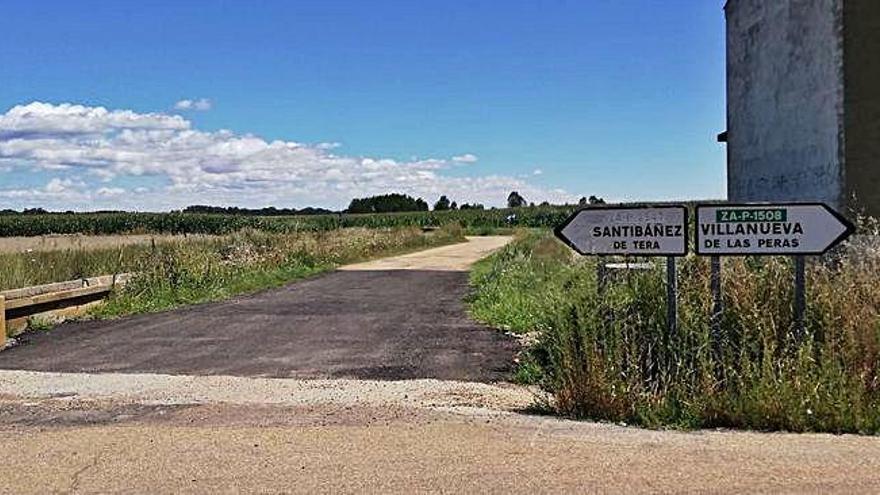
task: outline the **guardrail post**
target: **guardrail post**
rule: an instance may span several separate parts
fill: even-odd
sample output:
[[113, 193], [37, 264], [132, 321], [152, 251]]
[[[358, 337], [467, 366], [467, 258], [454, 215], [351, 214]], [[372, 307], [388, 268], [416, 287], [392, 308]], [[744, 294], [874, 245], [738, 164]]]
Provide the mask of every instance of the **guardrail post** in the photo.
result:
[[5, 315], [6, 311], [5, 304], [5, 297], [0, 294], [0, 350], [5, 346], [7, 337], [6, 330], [6, 324]]

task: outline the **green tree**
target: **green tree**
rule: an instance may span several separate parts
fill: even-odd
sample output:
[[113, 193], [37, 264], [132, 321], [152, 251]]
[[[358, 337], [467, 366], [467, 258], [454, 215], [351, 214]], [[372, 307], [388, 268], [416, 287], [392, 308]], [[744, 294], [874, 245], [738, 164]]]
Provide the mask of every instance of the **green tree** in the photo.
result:
[[444, 211], [449, 210], [451, 205], [450, 201], [446, 195], [442, 195], [434, 205], [434, 211]]
[[512, 191], [509, 195], [507, 199], [507, 204], [508, 208], [517, 208], [525, 206], [528, 202], [516, 191]]
[[382, 195], [363, 198], [354, 198], [345, 212], [352, 213], [381, 213], [396, 212], [419, 211], [428, 211], [428, 204], [421, 198], [416, 199], [410, 196], [396, 193]]

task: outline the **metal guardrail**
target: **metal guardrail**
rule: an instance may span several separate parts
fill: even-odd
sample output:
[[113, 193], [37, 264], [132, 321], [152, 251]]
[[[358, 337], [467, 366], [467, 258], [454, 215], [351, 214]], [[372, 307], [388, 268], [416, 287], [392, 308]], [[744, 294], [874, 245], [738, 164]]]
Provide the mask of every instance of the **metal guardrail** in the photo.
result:
[[5, 346], [6, 338], [20, 334], [27, 328], [28, 320], [36, 315], [59, 316], [71, 316], [81, 313], [90, 306], [106, 298], [115, 288], [125, 284], [130, 278], [132, 274], [121, 274], [83, 279], [10, 290], [0, 292], [0, 350]]

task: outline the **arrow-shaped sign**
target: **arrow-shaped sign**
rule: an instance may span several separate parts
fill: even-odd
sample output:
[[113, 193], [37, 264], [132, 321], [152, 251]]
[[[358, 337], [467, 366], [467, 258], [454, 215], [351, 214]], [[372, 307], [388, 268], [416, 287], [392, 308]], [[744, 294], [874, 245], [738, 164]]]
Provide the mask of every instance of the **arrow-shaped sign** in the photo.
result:
[[823, 203], [790, 203], [786, 204], [750, 204], [698, 205], [696, 211], [696, 252], [701, 255], [820, 255], [849, 237], [855, 230], [854, 226], [841, 215]]
[[572, 248], [582, 255], [628, 255], [651, 256], [684, 256], [687, 252], [687, 209], [683, 206], [647, 206], [645, 207], [599, 207], [583, 209], [573, 214], [561, 225], [555, 229], [555, 235]]

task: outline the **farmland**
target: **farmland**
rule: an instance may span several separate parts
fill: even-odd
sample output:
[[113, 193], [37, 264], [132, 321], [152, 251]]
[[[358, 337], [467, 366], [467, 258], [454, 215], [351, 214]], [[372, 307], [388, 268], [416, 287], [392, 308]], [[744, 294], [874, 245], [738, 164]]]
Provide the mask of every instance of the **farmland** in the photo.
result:
[[[277, 233], [329, 231], [340, 228], [355, 228], [438, 227], [455, 223], [473, 234], [485, 233], [500, 228], [554, 228], [580, 207], [576, 205], [540, 205], [514, 208], [503, 208], [381, 213], [346, 213], [274, 216], [209, 213], [170, 212], [164, 213], [129, 212], [0, 214], [0, 237], [61, 235], [82, 234], [86, 235], [155, 234], [182, 235], [186, 234], [223, 235], [246, 229]], [[645, 203], [627, 203], [635, 207]], [[713, 203], [711, 199], [700, 203]]]
[[353, 228], [314, 232], [271, 233], [249, 229], [222, 236], [157, 237], [157, 242], [142, 242], [149, 238], [141, 237], [134, 243], [126, 243], [122, 236], [118, 245], [105, 247], [112, 239], [104, 239], [96, 245], [85, 243], [87, 247], [72, 245], [64, 249], [0, 254], [0, 290], [16, 288], [93, 276], [130, 272], [137, 274], [126, 288], [115, 295], [100, 312], [106, 316], [165, 309], [185, 304], [221, 299], [232, 295], [273, 286], [331, 269], [340, 264], [440, 245], [463, 240], [461, 228], [449, 227], [425, 235], [416, 226], [390, 229]]
[[508, 227], [551, 227], [560, 224], [577, 206], [536, 206], [512, 209], [466, 210], [375, 214], [347, 214], [284, 216], [279, 217], [188, 213], [75, 213], [12, 215], [0, 215], [0, 237], [57, 235], [62, 234], [110, 235], [123, 234], [189, 234], [222, 235], [246, 229], [277, 233], [329, 231], [340, 228], [355, 228], [437, 227], [454, 223], [470, 230], [490, 229]]

